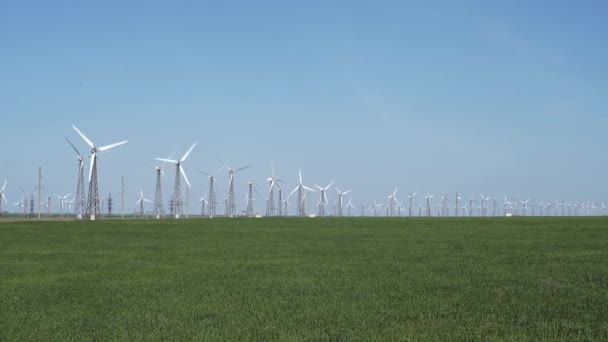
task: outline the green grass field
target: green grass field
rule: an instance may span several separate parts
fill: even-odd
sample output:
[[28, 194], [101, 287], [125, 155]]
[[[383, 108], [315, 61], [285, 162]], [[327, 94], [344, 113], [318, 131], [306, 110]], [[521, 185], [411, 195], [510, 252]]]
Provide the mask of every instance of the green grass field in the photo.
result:
[[22, 222], [0, 223], [0, 340], [314, 340], [530, 340], [608, 340], [608, 218], [395, 219], [276, 219], [235, 219], [164, 221]]

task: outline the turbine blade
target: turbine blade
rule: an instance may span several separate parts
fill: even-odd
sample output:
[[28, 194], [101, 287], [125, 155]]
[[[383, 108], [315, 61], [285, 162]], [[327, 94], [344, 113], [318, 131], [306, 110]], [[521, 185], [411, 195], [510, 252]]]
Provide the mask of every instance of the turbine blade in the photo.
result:
[[341, 194], [344, 195], [345, 195], [351, 192], [353, 190], [350, 190], [346, 191], [343, 193]]
[[247, 166], [236, 169], [235, 172], [237, 172], [251, 167], [251, 165], [249, 166]]
[[313, 192], [317, 192], [315, 190], [306, 186], [302, 185], [302, 187], [306, 190]]
[[179, 161], [169, 159], [161, 158], [155, 158], [156, 160], [170, 163], [175, 164], [179, 163], [177, 162]]
[[198, 143], [194, 143], [190, 148], [184, 155], [180, 160], [180, 162], [181, 162], [185, 161], [193, 149], [196, 145]]
[[91, 156], [90, 166], [89, 179], [89, 184], [91, 181], [92, 173], [96, 158], [96, 154], [94, 151]]
[[181, 165], [179, 167], [180, 172], [184, 178], [189, 188], [190, 186], [191, 188], [191, 186], [187, 177], [184, 170], [183, 169]]
[[120, 142], [108, 145], [103, 146], [98, 148], [97, 150], [101, 152], [107, 151], [118, 146], [125, 144], [129, 141], [125, 140]]
[[299, 181], [301, 185], [302, 183], [302, 177], [301, 170], [299, 170]]
[[82, 133], [78, 128], [73, 125], [74, 130], [78, 133], [89, 146], [92, 150], [94, 147], [94, 146], [93, 142]]
[[214, 176], [224, 169], [225, 167], [225, 165], [222, 166], [213, 174]]
[[299, 188], [299, 186], [297, 187], [289, 193], [287, 200], [289, 200], [289, 199]]
[[3, 185], [2, 190], [0, 190], [1, 191], [3, 192], [4, 191], [7, 184], [7, 183], [6, 179]]
[[67, 137], [65, 138], [66, 140], [69, 144], [75, 151], [77, 154], [77, 155], [81, 156], [81, 154], [71, 142]]

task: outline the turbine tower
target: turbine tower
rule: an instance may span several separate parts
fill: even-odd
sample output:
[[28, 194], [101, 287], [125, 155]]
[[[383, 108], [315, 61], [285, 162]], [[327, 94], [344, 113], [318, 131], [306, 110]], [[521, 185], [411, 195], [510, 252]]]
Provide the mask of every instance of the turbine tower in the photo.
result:
[[305, 201], [305, 195], [304, 191], [306, 190], [311, 192], [315, 192], [316, 191], [312, 189], [304, 185], [303, 186], [301, 170], [299, 170], [299, 183], [295, 189], [290, 193], [288, 198], [292, 196], [297, 190], [298, 196], [298, 207], [297, 216], [304, 217], [306, 214], [304, 199]]
[[281, 186], [277, 184], [278, 196], [277, 202], [278, 204], [278, 216], [283, 216], [282, 197], [282, 188]]
[[248, 168], [252, 166], [246, 166], [234, 170], [227, 166], [227, 168], [229, 175], [228, 198], [227, 207], [228, 211], [227, 216], [232, 217], [236, 217], [237, 215], [236, 202], [234, 188], [234, 175], [238, 172]]
[[322, 187], [317, 185], [315, 185], [320, 191], [320, 198], [318, 204], [317, 203], [318, 209], [318, 216], [322, 217], [325, 216], [325, 207], [328, 203], [326, 192], [333, 184], [335, 182], [331, 181], [326, 187]]
[[256, 187], [254, 186], [252, 181], [251, 181], [249, 182], [248, 183], [248, 193], [246, 197], [246, 208], [245, 215], [249, 217], [253, 217], [255, 213], [254, 205], [254, 201], [257, 199], [254, 196], [254, 190], [255, 192], [259, 198], [259, 192], [258, 192]]
[[458, 193], [459, 192], [456, 192], [455, 203], [455, 210], [454, 214], [456, 218], [457, 217], [459, 216], [459, 201], [461, 198]]
[[[163, 168], [166, 163], [165, 161], [160, 165], [154, 166], [155, 171], [156, 175], [156, 182], [154, 204], [153, 215], [157, 220], [164, 216], [164, 205], [162, 195], [162, 183], [161, 176], [167, 181], [164, 173]], [[168, 157], [168, 158], [172, 158], [172, 154]]]
[[204, 172], [199, 170], [200, 173], [207, 175], [209, 179], [208, 200], [208, 207], [209, 217], [212, 218], [217, 215], [216, 214], [216, 205], [217, 205], [215, 185], [215, 176], [226, 166], [223, 166], [215, 172], [210, 174], [211, 173]]
[[197, 145], [194, 143], [190, 148], [183, 156], [180, 160], [174, 160], [166, 158], [156, 158], [156, 160], [171, 163], [176, 165], [175, 180], [174, 184], [173, 205], [173, 209], [176, 219], [179, 219], [183, 209], [182, 206], [181, 192], [180, 175], [184, 177], [188, 187], [190, 187], [190, 183], [182, 166], [182, 163], [186, 160], [193, 149]]
[[85, 158], [76, 148], [67, 137], [65, 139], [74, 150], [78, 156], [77, 158], [78, 164], [78, 176], [76, 192], [75, 199], [75, 212], [77, 219], [82, 219], [86, 209], [85, 193], [84, 184], [84, 162]]
[[338, 206], [337, 210], [338, 210], [337, 216], [340, 217], [344, 216], [343, 215], [342, 208], [343, 210], [343, 195], [345, 195], [351, 192], [353, 190], [348, 190], [343, 192], [341, 191], [337, 188], [334, 189], [336, 190], [338, 197], [338, 201], [337, 206]]
[[127, 140], [116, 143], [99, 147], [96, 147], [94, 143], [79, 130], [74, 126], [72, 126], [87, 144], [90, 148], [91, 155], [90, 156], [89, 189], [87, 205], [87, 209], [86, 211], [89, 216], [90, 220], [95, 220], [96, 216], [100, 214], [100, 203], [98, 187], [97, 168], [97, 152], [103, 152], [108, 151], [113, 148], [124, 144], [128, 142]]

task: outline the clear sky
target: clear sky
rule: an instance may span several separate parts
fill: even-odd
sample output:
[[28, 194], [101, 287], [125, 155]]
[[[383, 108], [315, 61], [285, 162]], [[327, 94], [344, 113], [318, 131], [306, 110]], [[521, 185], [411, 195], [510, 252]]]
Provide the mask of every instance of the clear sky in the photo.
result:
[[[198, 200], [207, 189], [207, 179], [195, 170], [214, 170], [225, 164], [255, 166], [237, 175], [237, 197], [243, 206], [245, 183], [251, 179], [264, 194], [271, 161], [290, 190], [296, 185], [297, 171], [301, 167], [306, 185], [324, 185], [333, 180], [340, 189], [352, 189], [353, 203], [384, 201], [396, 185], [402, 199], [408, 191], [484, 193], [501, 198], [505, 195], [542, 200], [608, 200], [606, 147], [608, 83], [608, 1], [237, 1], [4, 1], [0, 2], [0, 95], [1, 135], [0, 180], [8, 179], [7, 194], [10, 203], [18, 201], [21, 186], [33, 192], [39, 164], [43, 166], [45, 191], [51, 193], [75, 192], [77, 166], [74, 153], [63, 138], [68, 137], [84, 151], [85, 144], [70, 127], [74, 123], [99, 146], [126, 139], [130, 142], [99, 158], [100, 192], [119, 194], [121, 176], [125, 176], [128, 194], [127, 209], [132, 212], [140, 188], [153, 200], [154, 171], [144, 166], [172, 152], [182, 155], [194, 141], [199, 143], [184, 166], [193, 186], [193, 212], [198, 212]], [[218, 175], [219, 199], [225, 198], [228, 177]], [[172, 187], [174, 170], [170, 169], [164, 195], [168, 200]]]

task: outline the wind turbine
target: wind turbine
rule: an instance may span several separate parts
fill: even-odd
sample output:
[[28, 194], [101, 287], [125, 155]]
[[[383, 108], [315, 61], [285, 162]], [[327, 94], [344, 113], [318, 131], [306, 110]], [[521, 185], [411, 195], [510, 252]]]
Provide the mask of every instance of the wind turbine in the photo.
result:
[[78, 164], [78, 176], [76, 193], [75, 198], [75, 211], [77, 219], [82, 219], [86, 209], [85, 193], [84, 184], [84, 161], [86, 157], [81, 154], [76, 147], [72, 144], [70, 140], [66, 137], [65, 139], [74, 150], [78, 156], [77, 158]]
[[140, 197], [136, 204], [140, 206], [140, 210], [141, 218], [144, 218], [145, 213], [144, 208], [144, 202], [153, 203], [153, 202], [145, 198], [143, 193], [143, 189], [141, 189], [140, 192]]
[[71, 200], [66, 202], [68, 206], [68, 212], [71, 212], [72, 208], [71, 206], [72, 204], [75, 200], [75, 198], [74, 198]]
[[259, 198], [259, 193], [257, 189], [253, 183], [253, 181], [249, 181], [248, 184], [248, 192], [246, 195], [246, 206], [245, 215], [251, 217], [253, 217], [255, 213], [254, 205], [254, 201], [257, 200], [254, 196], [254, 191], [258, 196]]
[[449, 211], [448, 204], [446, 203], [450, 202], [448, 198], [447, 199], [448, 194], [446, 193], [442, 194], [441, 193], [440, 210], [440, 216], [446, 217], [449, 216]]
[[486, 205], [487, 201], [491, 199], [493, 197], [487, 197], [483, 194], [480, 194], [481, 200], [481, 216], [486, 216], [487, 212], [487, 208]]
[[429, 217], [431, 216], [431, 208], [430, 201], [435, 195], [427, 192], [427, 195], [425, 196], [427, 209], [426, 210], [426, 216]]
[[56, 197], [60, 200], [60, 212], [62, 216], [64, 212], [64, 203], [68, 202], [67, 201], [67, 199], [71, 194], [72, 193], [65, 194], [67, 195], [62, 196], [55, 194], [53, 195]]
[[415, 193], [408, 193], [409, 202], [408, 207], [408, 216], [411, 217], [412, 215], [412, 208], [414, 199], [417, 194], [417, 192], [413, 192]]
[[193, 149], [197, 145], [194, 143], [183, 156], [180, 160], [174, 160], [166, 158], [156, 158], [156, 160], [174, 164], [176, 165], [175, 179], [174, 186], [174, 195], [173, 193], [174, 206], [175, 218], [179, 219], [183, 211], [182, 204], [181, 192], [180, 175], [181, 174], [186, 182], [188, 187], [191, 186], [189, 182], [185, 172], [182, 166], [183, 162], [186, 160]]
[[3, 213], [3, 201], [6, 205], [7, 203], [7, 201], [4, 193], [6, 187], [7, 181], [5, 180], [4, 184], [1, 190], [0, 191], [0, 215], [4, 214]]
[[96, 216], [100, 214], [100, 207], [97, 172], [97, 152], [105, 152], [116, 147], [127, 143], [127, 140], [116, 143], [98, 147], [77, 128], [73, 125], [74, 130], [78, 133], [91, 149], [90, 151], [91, 155], [89, 174], [89, 189], [87, 207], [87, 212], [89, 215], [90, 220], [95, 220]]
[[397, 187], [396, 187], [393, 193], [388, 196], [389, 202], [389, 216], [394, 216], [394, 212], [395, 202], [399, 203], [396, 196], [397, 192]]
[[339, 188], [335, 188], [336, 191], [338, 196], [338, 204], [337, 202], [338, 208], [338, 217], [342, 217], [343, 215], [342, 211], [343, 207], [343, 196], [351, 192], [353, 190], [348, 190], [343, 192], [338, 189]]
[[347, 209], [348, 207], [348, 212], [347, 214], [350, 218], [351, 214], [351, 208], [355, 208], [355, 207], [352, 203], [352, 198], [349, 198], [349, 200], [347, 204], [346, 205]]
[[318, 216], [321, 217], [325, 216], [325, 207], [328, 203], [326, 192], [333, 184], [335, 182], [331, 181], [326, 187], [322, 187], [317, 185], [314, 186], [317, 187], [320, 191], [320, 196], [318, 204], [317, 203], [318, 209]]
[[226, 166], [222, 166], [214, 173], [209, 173], [202, 171], [199, 170], [200, 173], [207, 175], [209, 179], [208, 200], [209, 210], [208, 208], [209, 213], [209, 217], [212, 218], [217, 215], [216, 214], [216, 205], [217, 205], [215, 185], [215, 179], [216, 175]]
[[245, 169], [252, 167], [250, 166], [246, 166], [236, 169], [232, 169], [228, 166], [227, 168], [229, 176], [228, 197], [227, 207], [228, 211], [228, 216], [232, 217], [236, 217], [237, 215], [236, 203], [234, 189], [234, 175], [238, 172]]
[[[266, 178], [269, 183], [269, 188], [267, 201], [266, 216], [274, 216], [275, 214], [274, 186], [280, 189], [278, 182], [282, 182], [282, 180], [276, 178], [274, 170], [273, 164], [271, 161], [271, 177]], [[281, 206], [281, 201], [280, 197], [278, 201], [279, 207], [279, 213]], [[280, 212], [279, 215], [280, 217]]]
[[377, 216], [377, 209], [381, 207], [384, 204], [378, 203], [377, 203], [374, 199], [372, 208], [373, 214], [373, 216]]
[[206, 194], [199, 200], [201, 203], [201, 217], [204, 217], [205, 215], [205, 205], [208, 204], [207, 199], [206, 201], [207, 194]]
[[454, 213], [456, 217], [458, 217], [459, 209], [459, 201], [461, 198], [458, 192], [456, 192], [455, 203], [455, 211]]
[[302, 217], [306, 215], [305, 211], [305, 207], [303, 204], [303, 200], [305, 199], [304, 192], [306, 190], [311, 192], [315, 192], [315, 190], [303, 185], [302, 178], [302, 174], [300, 169], [299, 172], [299, 183], [289, 195], [290, 198], [297, 190], [298, 196], [298, 210], [297, 215]]
[[521, 201], [522, 206], [523, 204], [522, 211], [522, 216], [527, 216], [527, 206], [530, 201], [530, 199], [525, 200], [527, 201]]
[[469, 203], [468, 211], [469, 217], [473, 216], [473, 204], [476, 202], [473, 199], [473, 195], [472, 193], [469, 199]]

